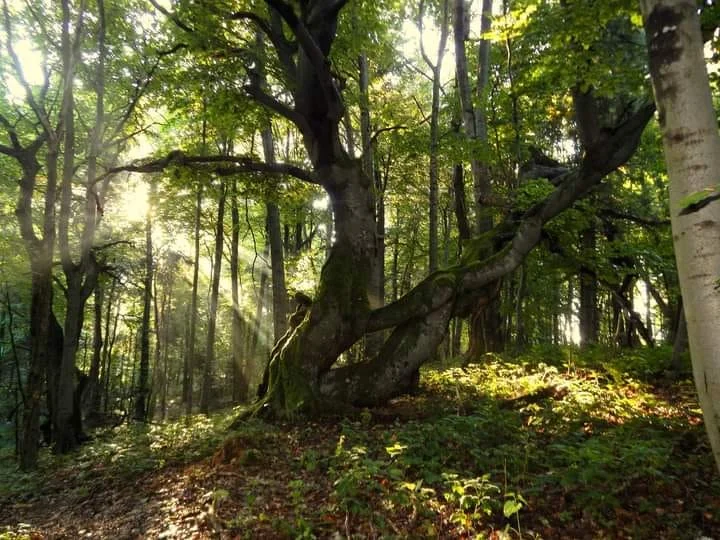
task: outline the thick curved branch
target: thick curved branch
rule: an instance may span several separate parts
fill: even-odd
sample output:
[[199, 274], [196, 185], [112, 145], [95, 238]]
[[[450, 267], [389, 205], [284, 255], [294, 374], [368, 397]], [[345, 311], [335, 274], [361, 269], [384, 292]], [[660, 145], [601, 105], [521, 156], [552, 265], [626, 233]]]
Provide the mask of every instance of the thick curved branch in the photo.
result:
[[234, 156], [188, 156], [180, 151], [173, 151], [163, 158], [115, 167], [108, 170], [104, 176], [121, 172], [158, 173], [174, 166], [196, 168], [200, 166], [215, 164], [219, 166], [211, 168], [211, 172], [225, 176], [235, 174], [253, 172], [271, 174], [289, 175], [309, 183], [320, 184], [319, 180], [313, 173], [295, 165], [284, 163], [268, 163], [258, 162], [246, 157]]
[[610, 134], [606, 146], [589, 149], [580, 166], [563, 176], [563, 180], [547, 198], [527, 211], [517, 225], [507, 221], [498, 227], [514, 230], [511, 240], [489, 259], [469, 261], [430, 275], [411, 291], [400, 299], [371, 313], [368, 322], [367, 331], [371, 332], [400, 325], [412, 318], [424, 317], [443, 306], [457, 295], [461, 296], [471, 294], [511, 272], [520, 265], [527, 255], [540, 241], [544, 225], [585, 195], [607, 175], [630, 158], [639, 143], [641, 134], [654, 113], [654, 104], [647, 104]]
[[292, 108], [266, 93], [256, 85], [246, 85], [244, 89], [253, 99], [262, 105], [275, 112], [294, 123], [301, 131], [306, 127], [304, 117]]
[[[268, 5], [278, 13], [287, 24], [310, 61], [317, 77], [323, 93], [330, 107], [337, 107], [343, 103], [339, 90], [336, 85], [331, 71], [328, 59], [306, 26], [296, 14], [292, 6], [281, 0], [265, 0]], [[332, 115], [338, 118], [342, 118], [342, 110], [333, 110]], [[325, 15], [336, 17], [338, 12], [324, 10]], [[344, 2], [334, 2], [333, 5], [338, 4], [337, 11], [343, 6]]]
[[293, 59], [293, 55], [297, 50], [297, 44], [289, 40], [282, 34], [281, 21], [277, 20], [274, 25], [272, 21], [268, 21], [255, 13], [244, 11], [234, 12], [230, 17], [231, 20], [239, 20], [244, 19], [252, 21], [258, 28], [262, 32], [270, 39], [274, 47], [287, 76], [294, 81], [297, 76], [295, 63]]
[[340, 10], [347, 4], [349, 0], [330, 0], [327, 2], [318, 2], [309, 13], [307, 19], [310, 24], [321, 23], [329, 17], [332, 18], [336, 18]]
[[[633, 114], [626, 120], [611, 131], [607, 141], [606, 149], [607, 159], [604, 167], [600, 168], [603, 174], [608, 174], [616, 169], [629, 160], [636, 150], [645, 127], [655, 113], [656, 109], [655, 103], [651, 101], [647, 101]], [[604, 152], [598, 152], [602, 155]]]
[[323, 374], [321, 379], [320, 390], [326, 399], [348, 402], [356, 406], [371, 406], [379, 404], [410, 390], [417, 380], [417, 370], [434, 355], [447, 332], [447, 327], [452, 314], [452, 303], [448, 303], [419, 320], [410, 320], [396, 328], [383, 346], [378, 355], [371, 360], [331, 369]]

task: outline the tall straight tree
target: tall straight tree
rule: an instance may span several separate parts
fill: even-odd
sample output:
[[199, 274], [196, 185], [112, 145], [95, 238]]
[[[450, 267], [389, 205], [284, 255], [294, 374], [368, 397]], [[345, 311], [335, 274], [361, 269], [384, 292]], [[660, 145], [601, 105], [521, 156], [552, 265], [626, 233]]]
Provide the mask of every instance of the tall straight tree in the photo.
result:
[[230, 200], [231, 206], [231, 237], [230, 270], [232, 307], [231, 341], [232, 345], [231, 355], [232, 359], [232, 398], [234, 403], [243, 402], [248, 398], [248, 374], [249, 360], [245, 344], [247, 324], [243, 320], [240, 310], [239, 291], [239, 244], [240, 222], [238, 203], [237, 179], [232, 179], [231, 184]]
[[486, 159], [481, 158], [478, 146], [487, 144], [487, 120], [483, 104], [489, 80], [489, 63], [490, 41], [484, 34], [490, 31], [492, 4], [492, 0], [483, 0], [480, 29], [482, 34], [478, 50], [478, 71], [476, 95], [479, 106], [475, 105], [471, 88], [465, 44], [469, 38], [470, 22], [469, 3], [464, 0], [454, 0], [454, 13], [453, 22], [457, 84], [460, 103], [462, 124], [466, 136], [472, 143], [472, 155], [470, 159], [473, 183], [476, 223], [475, 229], [479, 235], [492, 229], [492, 216], [485, 205], [491, 191], [490, 168]]
[[436, 271], [438, 267], [439, 246], [438, 242], [439, 228], [438, 216], [439, 200], [439, 157], [440, 129], [439, 118], [440, 114], [441, 82], [442, 65], [446, 50], [446, 46], [449, 30], [449, 0], [442, 0], [441, 4], [440, 27], [440, 35], [435, 63], [427, 54], [423, 42], [423, 22], [425, 15], [424, 0], [421, 0], [418, 18], [420, 33], [421, 54], [425, 62], [432, 73], [432, 94], [430, 121], [429, 163], [429, 250], [428, 268], [430, 272]]
[[134, 420], [142, 422], [147, 421], [148, 405], [148, 400], [150, 392], [150, 324], [152, 305], [154, 268], [153, 259], [152, 224], [153, 218], [152, 213], [156, 190], [156, 183], [152, 180], [146, 213], [145, 224], [145, 264], [143, 282], [143, 307], [140, 332], [140, 361], [138, 379], [135, 397]]
[[100, 282], [96, 286], [94, 293], [93, 341], [93, 353], [88, 378], [88, 383], [85, 398], [87, 404], [86, 411], [90, 414], [99, 413], [101, 400], [100, 371], [102, 360], [103, 339], [102, 322], [104, 297], [105, 293], [105, 284]]
[[217, 214], [213, 263], [213, 270], [211, 280], [211, 288], [208, 312], [208, 327], [206, 343], [205, 361], [203, 367], [203, 377], [200, 402], [199, 406], [202, 413], [207, 414], [213, 405], [215, 359], [216, 351], [215, 346], [218, 302], [223, 248], [224, 242], [224, 223], [225, 205], [227, 194], [227, 185], [224, 180], [219, 187], [218, 207]]
[[200, 182], [196, 187], [196, 193], [194, 223], [194, 243], [193, 272], [191, 300], [189, 319], [189, 328], [184, 365], [184, 376], [183, 380], [184, 396], [187, 416], [192, 414], [194, 389], [194, 373], [197, 363], [196, 358], [197, 312], [200, 254], [200, 241], [202, 206], [203, 196], [203, 187]]
[[[486, 151], [484, 158], [482, 150], [487, 146], [487, 117], [484, 106], [489, 79], [490, 41], [485, 35], [490, 31], [492, 6], [492, 0], [483, 0], [480, 26], [481, 37], [478, 49], [478, 70], [476, 94], [474, 98], [471, 88], [466, 50], [466, 42], [469, 38], [471, 16], [469, 12], [470, 5], [464, 0], [454, 0], [454, 13], [453, 22], [456, 65], [456, 75], [463, 130], [473, 154], [470, 158], [475, 216], [475, 234], [483, 234], [492, 229], [493, 223], [491, 209], [486, 205], [491, 193], [490, 169]], [[501, 319], [497, 284], [492, 284], [488, 289], [489, 302], [484, 299], [482, 303], [471, 309], [469, 329], [469, 346], [464, 359], [465, 363], [476, 360], [481, 353], [500, 350], [503, 344], [500, 335]], [[462, 224], [464, 217], [461, 207], [464, 199], [464, 187], [461, 181], [463, 171], [456, 168], [455, 173], [456, 213], [461, 216], [459, 220], [461, 236], [464, 232]], [[489, 251], [481, 256], [491, 255]]]
[[692, 0], [641, 0], [650, 64], [650, 70], [657, 105], [670, 184], [670, 206], [673, 237], [695, 381], [716, 465], [720, 470], [720, 333], [716, 327], [720, 316], [720, 241], [720, 187], [718, 176], [720, 169], [720, 139], [703, 52], [703, 42], [696, 1]]
[[[270, 251], [273, 299], [273, 320], [274, 340], [278, 341], [287, 329], [287, 317], [289, 310], [285, 276], [285, 269], [284, 254], [281, 230], [280, 210], [276, 202], [270, 199], [266, 203], [266, 216], [267, 234]], [[269, 164], [276, 163], [274, 141], [271, 122], [268, 118], [262, 127], [261, 136], [265, 161]], [[262, 33], [256, 33], [256, 40], [258, 55], [258, 66], [256, 78], [253, 84], [259, 88], [267, 89], [267, 76], [265, 72], [264, 45], [264, 38]], [[279, 20], [275, 18], [275, 25], [280, 24]]]
[[[370, 74], [367, 55], [364, 51], [358, 58], [358, 66], [360, 101], [360, 125], [362, 148], [362, 164], [364, 172], [373, 182], [372, 195], [375, 209], [376, 223], [376, 259], [373, 267], [374, 271], [370, 281], [368, 294], [372, 308], [382, 307], [385, 302], [385, 202], [384, 186], [381, 174], [375, 168], [373, 143], [371, 134], [370, 97]], [[368, 335], [365, 341], [365, 349], [364, 353], [367, 358], [372, 357], [378, 353], [383, 341], [382, 332]]]

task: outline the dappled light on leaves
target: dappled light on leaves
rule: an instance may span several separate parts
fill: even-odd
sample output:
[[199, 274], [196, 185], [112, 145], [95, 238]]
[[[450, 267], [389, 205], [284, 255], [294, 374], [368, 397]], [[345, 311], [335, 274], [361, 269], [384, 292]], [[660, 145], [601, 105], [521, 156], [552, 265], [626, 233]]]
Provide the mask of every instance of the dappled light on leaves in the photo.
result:
[[[424, 370], [419, 394], [377, 409], [366, 409], [347, 419], [274, 426], [251, 420], [228, 433], [227, 427], [237, 411], [155, 426], [125, 426], [102, 432], [73, 459], [45, 457], [43, 469], [30, 478], [9, 472], [3, 485], [4, 524], [27, 522], [29, 529], [72, 536], [81, 530], [103, 535], [118, 527], [144, 535], [235, 534], [252, 531], [254, 536], [393, 534], [404, 536], [439, 536], [488, 535], [495, 531], [538, 537], [659, 534], [673, 537], [693, 531], [709, 533], [718, 525], [720, 486], [717, 479], [708, 480], [707, 471], [711, 466], [690, 381], [669, 384], [659, 379], [655, 357], [639, 354], [616, 356], [605, 350], [586, 356], [576, 349], [542, 349], [513, 360], [492, 356], [480, 366]], [[688, 499], [684, 489], [703, 485], [705, 489]], [[62, 522], [48, 522], [56, 510], [68, 515]], [[85, 521], [85, 511], [99, 512], [91, 522]], [[57, 499], [56, 491], [61, 485], [65, 497]]]
[[[681, 266], [717, 248], [718, 179], [708, 177], [713, 150], [678, 176], [670, 150], [716, 141], [718, 18], [716, 4], [669, 0], [531, 0], [401, 0], [44, 1], [0, 0], [0, 537], [290, 538], [701, 538], [720, 530], [719, 481], [710, 475], [715, 416], [706, 393], [719, 377], [709, 347], [715, 315], [695, 316], [717, 293], [716, 264], [703, 274], [707, 295], [693, 297], [676, 265], [676, 247], [704, 237], [694, 252], [677, 252]], [[678, 116], [671, 102], [686, 77], [668, 81], [687, 36], [695, 38], [693, 75], [711, 74], [685, 90], [705, 92], [702, 137], [685, 126], [697, 109]], [[707, 323], [706, 340], [697, 340], [698, 324]], [[699, 180], [678, 196], [676, 187]]]

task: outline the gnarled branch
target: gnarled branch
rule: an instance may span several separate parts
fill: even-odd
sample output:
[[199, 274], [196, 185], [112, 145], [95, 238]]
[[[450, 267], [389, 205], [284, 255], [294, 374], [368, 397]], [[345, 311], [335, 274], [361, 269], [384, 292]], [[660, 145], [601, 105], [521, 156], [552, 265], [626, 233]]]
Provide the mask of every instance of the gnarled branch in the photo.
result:
[[[323, 93], [328, 103], [330, 114], [339, 119], [342, 115], [342, 99], [332, 74], [328, 59], [304, 23], [296, 14], [292, 6], [281, 0], [266, 0], [267, 4], [277, 12], [287, 24], [310, 61], [314, 69]], [[337, 12], [324, 10], [324, 14], [337, 16]], [[343, 2], [334, 2], [339, 5], [338, 10], [342, 7]]]
[[514, 270], [540, 241], [544, 225], [585, 195], [607, 175], [628, 160], [639, 143], [641, 134], [654, 113], [654, 104], [648, 103], [609, 135], [607, 147], [595, 147], [588, 150], [580, 166], [564, 175], [557, 188], [543, 201], [529, 209], [516, 224], [509, 220], [498, 226], [513, 231], [511, 238], [491, 259], [467, 261], [453, 267], [432, 274], [402, 298], [371, 313], [366, 330], [370, 332], [401, 325], [411, 318], [423, 318], [455, 298], [472, 294]]
[[264, 91], [256, 85], [245, 85], [244, 90], [254, 99], [259, 103], [294, 123], [301, 131], [305, 128], [305, 118], [291, 107], [281, 102], [277, 99]]
[[278, 19], [275, 24], [252, 12], [244, 11], [234, 12], [230, 17], [231, 20], [235, 20], [246, 19], [252, 21], [270, 40], [273, 44], [279, 59], [285, 71], [286, 76], [294, 80], [296, 77], [296, 66], [292, 57], [297, 49], [297, 44], [285, 38], [282, 32], [281, 23]]
[[149, 161], [143, 161], [112, 168], [107, 171], [104, 176], [121, 172], [158, 173], [172, 166], [181, 166], [196, 168], [213, 164], [217, 166], [210, 169], [210, 171], [222, 176], [226, 176], [234, 174], [255, 172], [259, 173], [288, 175], [313, 184], [320, 184], [319, 180], [314, 173], [295, 165], [284, 163], [275, 163], [271, 164], [255, 161], [250, 158], [238, 156], [189, 156], [180, 151], [176, 150], [161, 158]]

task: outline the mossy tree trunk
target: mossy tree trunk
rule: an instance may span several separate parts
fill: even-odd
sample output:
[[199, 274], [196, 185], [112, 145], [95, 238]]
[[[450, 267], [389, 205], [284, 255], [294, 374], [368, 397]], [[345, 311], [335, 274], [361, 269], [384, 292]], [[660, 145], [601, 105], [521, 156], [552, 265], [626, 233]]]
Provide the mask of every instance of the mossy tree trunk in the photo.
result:
[[[418, 368], [431, 358], [446, 335], [451, 317], [466, 316], [478, 303], [487, 302], [498, 281], [519, 266], [531, 249], [540, 242], [544, 225], [584, 195], [633, 154], [645, 126], [655, 111], [650, 103], [635, 106], [634, 112], [612, 125], [600, 121], [590, 91], [577, 101], [578, 123], [588, 122], [599, 128], [584, 139], [585, 153], [580, 165], [554, 181], [556, 188], [545, 200], [523, 213], [510, 214], [504, 221], [478, 239], [466, 242], [463, 259], [455, 266], [435, 272], [393, 303], [373, 309], [367, 296], [378, 246], [372, 180], [363, 172], [362, 159], [350, 158], [340, 141], [339, 126], [346, 110], [336, 78], [331, 69], [330, 52], [335, 36], [338, 15], [345, 2], [334, 0], [310, 0], [300, 3], [300, 12], [282, 0], [266, 0], [270, 16], [242, 12], [233, 15], [254, 22], [274, 46], [277, 62], [292, 101], [280, 101], [252, 82], [244, 89], [256, 101], [295, 124], [302, 136], [313, 171], [282, 163], [258, 163], [239, 156], [188, 156], [176, 151], [163, 158], [116, 169], [153, 173], [171, 166], [204, 167], [219, 175], [246, 172], [288, 174], [323, 187], [330, 199], [333, 214], [334, 238], [314, 299], [303, 299], [284, 336], [275, 343], [254, 412], [279, 418], [317, 412], [340, 405], [375, 405], [409, 390], [417, 381]], [[335, 366], [340, 356], [367, 334], [387, 330], [391, 333], [375, 356], [341, 367]]]

